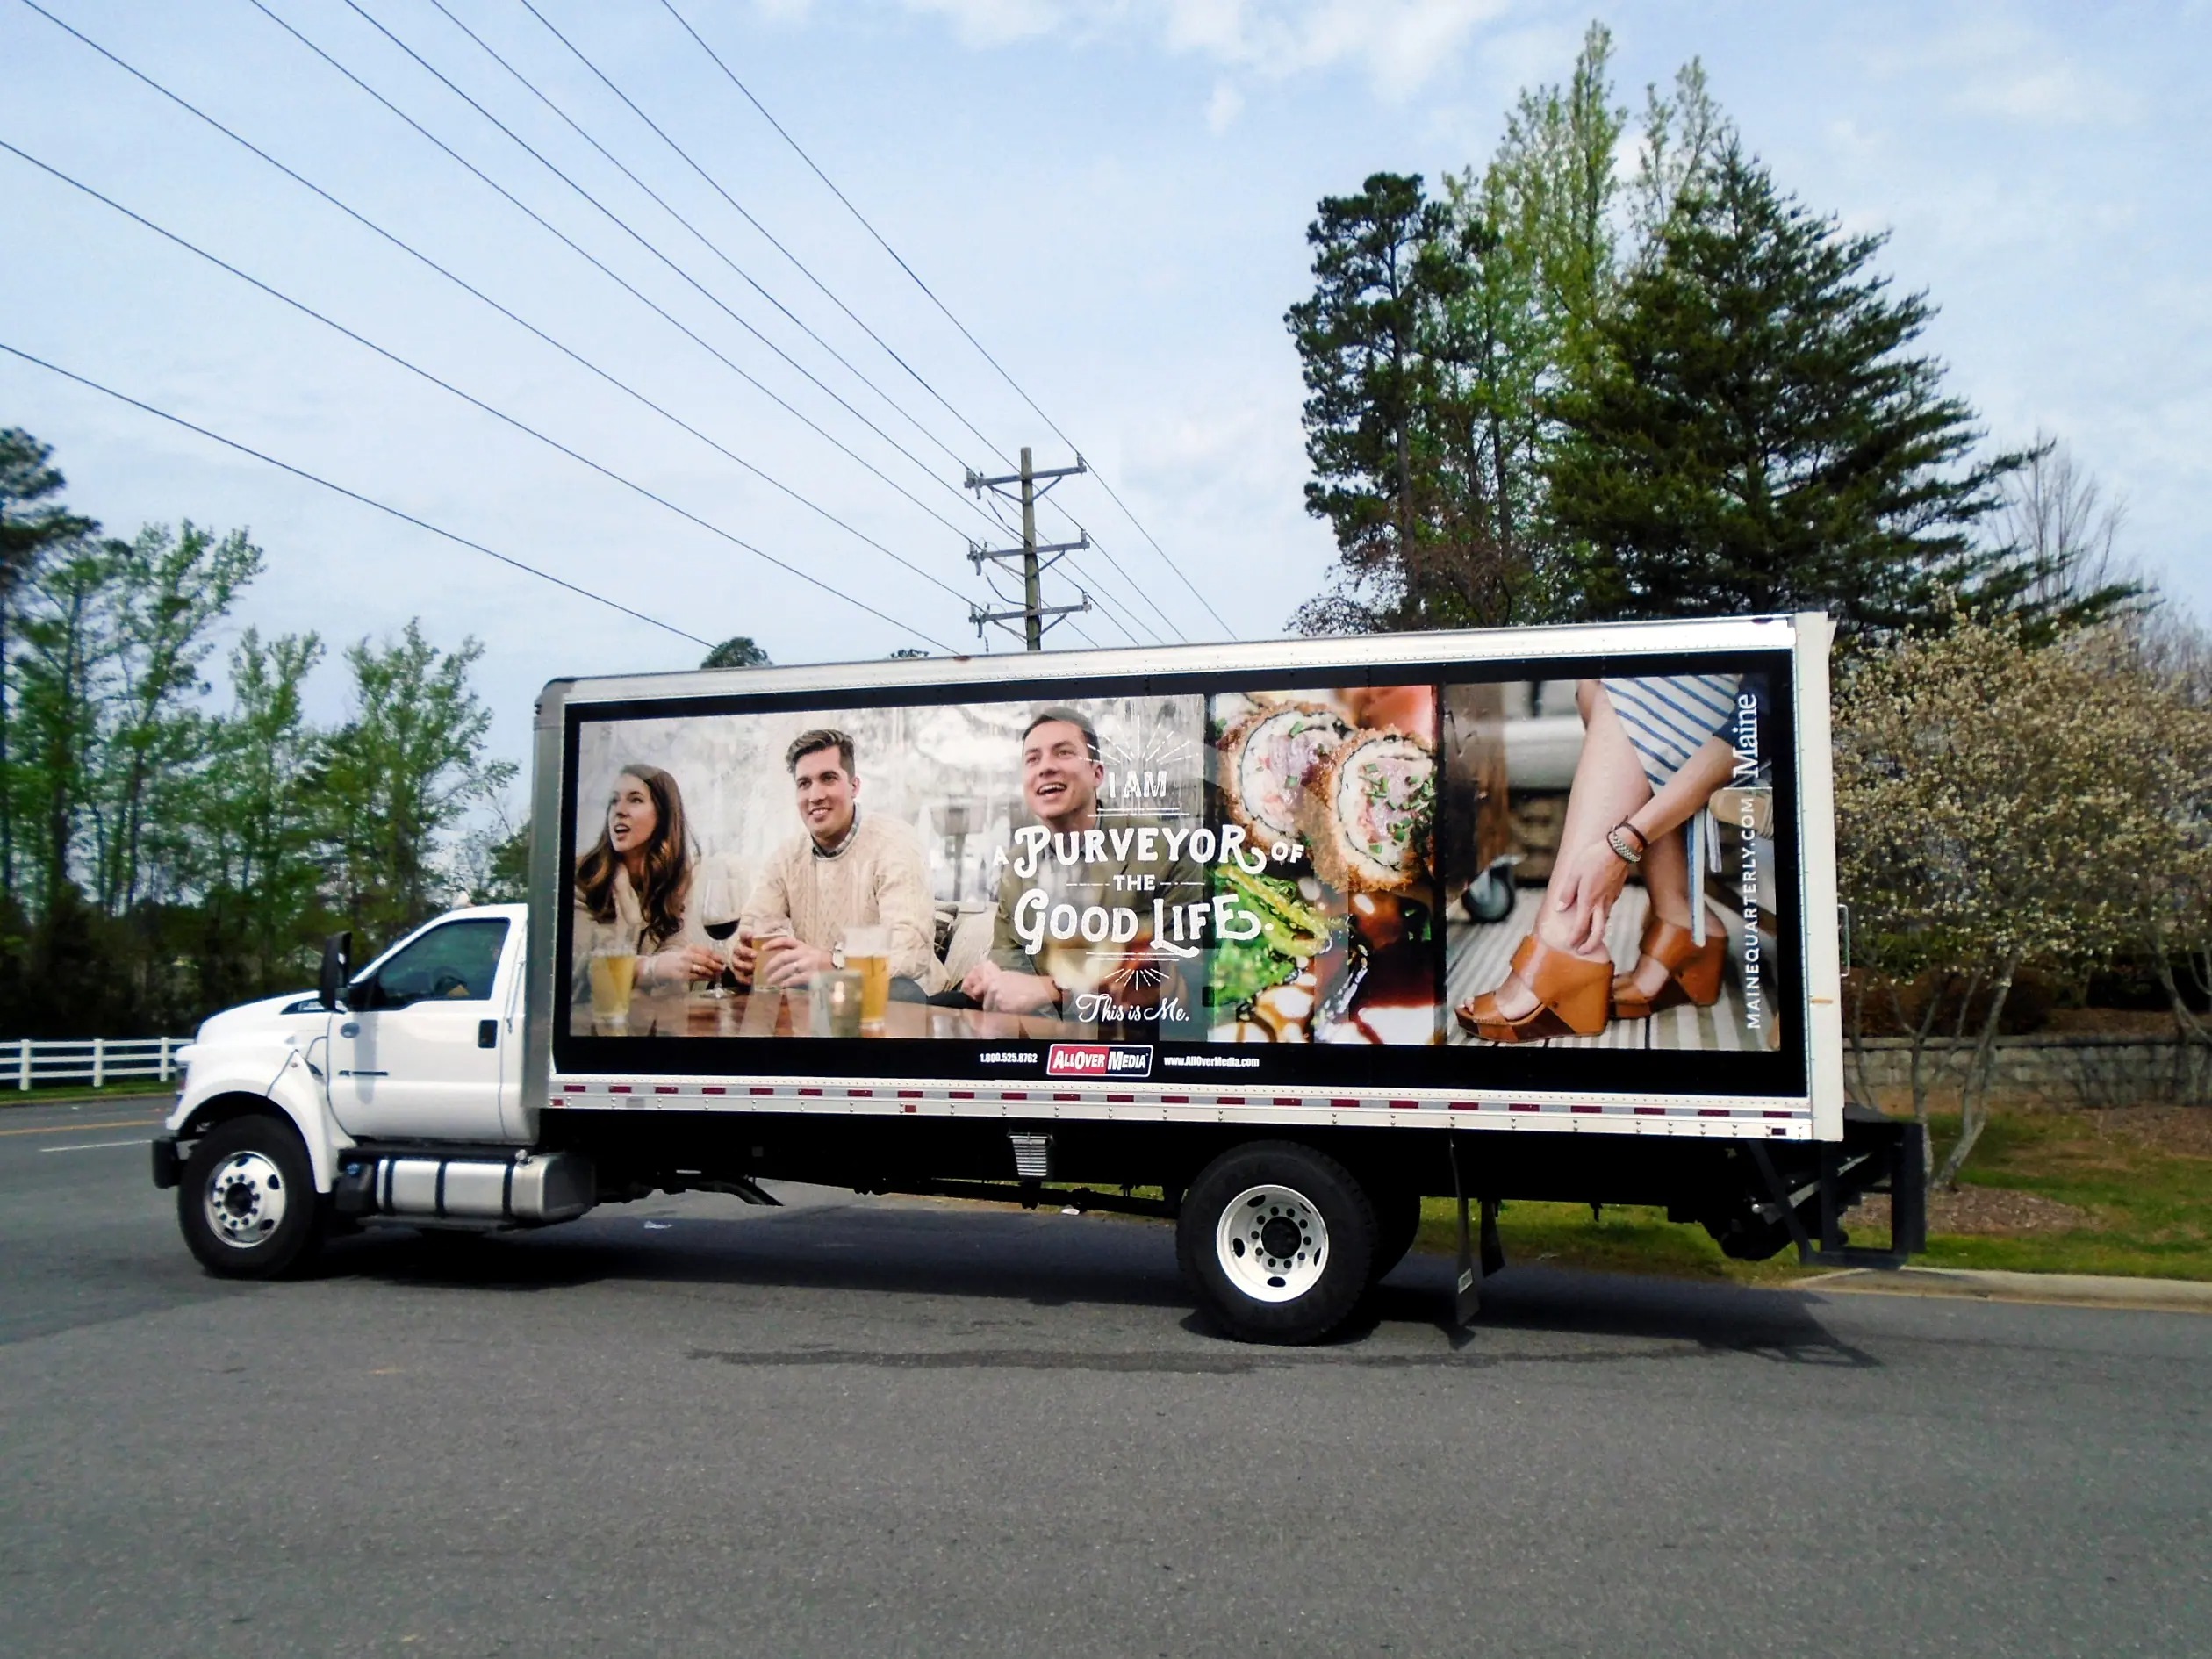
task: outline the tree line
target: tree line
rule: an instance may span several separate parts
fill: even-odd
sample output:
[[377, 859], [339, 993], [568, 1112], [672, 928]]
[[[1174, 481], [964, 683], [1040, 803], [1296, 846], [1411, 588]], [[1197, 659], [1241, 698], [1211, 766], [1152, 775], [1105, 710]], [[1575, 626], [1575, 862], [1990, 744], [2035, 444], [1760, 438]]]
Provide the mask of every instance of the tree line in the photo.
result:
[[1969, 405], [1943, 391], [1942, 365], [1919, 345], [1935, 309], [1923, 293], [1900, 293], [1877, 267], [1884, 236], [1849, 233], [1784, 191], [1716, 104], [1695, 60], [1648, 96], [1640, 122], [1614, 100], [1609, 34], [1593, 25], [1566, 83], [1522, 92], [1490, 163], [1445, 178], [1436, 196], [1418, 175], [1375, 173], [1355, 194], [1323, 198], [1309, 231], [1315, 288], [1285, 318], [1304, 366], [1309, 510], [1332, 526], [1339, 552], [1328, 587], [1296, 612], [1292, 625], [1316, 633], [1827, 608], [1849, 636], [1928, 622], [1945, 604], [2029, 617], [2047, 635], [2122, 609], [2136, 590], [2086, 568], [2077, 548], [2006, 539], [2007, 492], [2051, 447], [1990, 450]]
[[1305, 633], [1826, 610], [1835, 620], [1838, 837], [1858, 968], [1846, 991], [1855, 1034], [1903, 1034], [1912, 1045], [1912, 1109], [1928, 1131], [1940, 1038], [1971, 1052], [1951, 1073], [1961, 1130], [1932, 1173], [1952, 1180], [1986, 1122], [1993, 1043], [2031, 973], [2074, 981], [2117, 965], [2153, 984], [2187, 1039], [2212, 1044], [2212, 642], [2115, 556], [2120, 513], [2052, 439], [1995, 448], [1921, 341], [1935, 306], [1878, 269], [1885, 238], [1847, 232], [1782, 189], [1718, 105], [1694, 60], [1633, 119], [1612, 91], [1608, 32], [1593, 24], [1566, 82], [1522, 92], [1492, 160], [1428, 188], [1418, 175], [1375, 172], [1354, 194], [1323, 198], [1308, 233], [1315, 286], [1285, 317], [1304, 371], [1308, 510], [1332, 526], [1338, 554], [1326, 586], [1290, 618]]
[[490, 716], [470, 683], [482, 649], [473, 638], [443, 650], [411, 621], [396, 638], [356, 640], [338, 653], [350, 695], [344, 718], [326, 727], [309, 715], [309, 684], [330, 655], [320, 634], [239, 633], [214, 663], [239, 599], [263, 568], [264, 554], [243, 529], [219, 534], [186, 520], [118, 538], [68, 506], [50, 448], [20, 429], [0, 430], [0, 1031], [40, 1037], [184, 1032], [212, 1009], [312, 983], [322, 936], [342, 926], [380, 945], [459, 898], [519, 897], [526, 840], [498, 818], [514, 765], [486, 755]]

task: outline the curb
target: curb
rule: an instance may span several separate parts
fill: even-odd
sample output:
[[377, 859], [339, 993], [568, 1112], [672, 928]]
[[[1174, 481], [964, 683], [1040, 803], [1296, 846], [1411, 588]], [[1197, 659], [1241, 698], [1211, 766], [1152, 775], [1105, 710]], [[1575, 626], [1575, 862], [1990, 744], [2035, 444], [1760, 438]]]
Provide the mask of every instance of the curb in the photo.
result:
[[1795, 1288], [1822, 1292], [1957, 1297], [1992, 1301], [2122, 1308], [2212, 1314], [2212, 1282], [2167, 1279], [1947, 1268], [1909, 1268], [1897, 1270], [1853, 1268], [1799, 1282]]

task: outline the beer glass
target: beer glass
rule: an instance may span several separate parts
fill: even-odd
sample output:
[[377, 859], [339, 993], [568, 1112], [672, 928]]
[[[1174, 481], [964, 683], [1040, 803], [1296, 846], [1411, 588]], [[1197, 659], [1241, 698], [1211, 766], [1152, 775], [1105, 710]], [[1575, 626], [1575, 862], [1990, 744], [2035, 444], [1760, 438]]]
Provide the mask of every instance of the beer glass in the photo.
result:
[[863, 1035], [882, 1035], [887, 1017], [890, 977], [888, 929], [881, 925], [849, 927], [844, 933], [845, 966], [861, 975], [860, 1022]]
[[634, 949], [611, 949], [593, 952], [589, 960], [589, 979], [593, 1023], [610, 1031], [626, 1031], [637, 960]]

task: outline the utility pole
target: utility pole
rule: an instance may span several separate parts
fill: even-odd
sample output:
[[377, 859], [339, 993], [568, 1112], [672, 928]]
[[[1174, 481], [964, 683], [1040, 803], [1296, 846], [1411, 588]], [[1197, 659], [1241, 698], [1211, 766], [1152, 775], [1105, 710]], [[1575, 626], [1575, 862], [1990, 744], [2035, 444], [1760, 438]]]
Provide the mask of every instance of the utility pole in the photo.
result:
[[980, 575], [987, 562], [1020, 561], [1023, 578], [1023, 601], [1021, 608], [991, 612], [980, 606], [971, 607], [971, 619], [980, 636], [988, 626], [997, 625], [1016, 632], [1011, 624], [1018, 622], [1025, 650], [1040, 651], [1045, 633], [1065, 615], [1092, 609], [1090, 595], [1079, 590], [1080, 603], [1046, 607], [1043, 602], [1042, 576], [1066, 554], [1090, 547], [1088, 531], [1074, 542], [1039, 544], [1037, 539], [1035, 503], [1061, 478], [1087, 472], [1087, 464], [1079, 454], [1072, 466], [1038, 470], [1033, 467], [1031, 449], [1024, 445], [1020, 453], [1020, 470], [1016, 473], [988, 478], [969, 470], [965, 485], [980, 496], [986, 488], [1006, 497], [1009, 485], [1017, 486], [1021, 511], [1022, 539], [1019, 548], [995, 549], [971, 542], [968, 557]]

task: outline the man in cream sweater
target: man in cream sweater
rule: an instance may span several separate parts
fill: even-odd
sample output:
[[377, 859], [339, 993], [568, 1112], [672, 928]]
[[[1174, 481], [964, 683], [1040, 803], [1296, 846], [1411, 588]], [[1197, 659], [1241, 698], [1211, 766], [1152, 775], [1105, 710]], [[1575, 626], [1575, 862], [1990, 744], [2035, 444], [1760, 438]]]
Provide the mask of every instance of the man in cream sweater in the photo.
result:
[[928, 890], [923, 849], [914, 830], [895, 819], [861, 815], [852, 738], [834, 728], [803, 732], [785, 754], [804, 831], [776, 851], [745, 907], [732, 963], [741, 981], [784, 988], [838, 965], [845, 930], [851, 926], [880, 926], [887, 931], [894, 995], [926, 996], [943, 988], [944, 972], [933, 950], [934, 909]]

